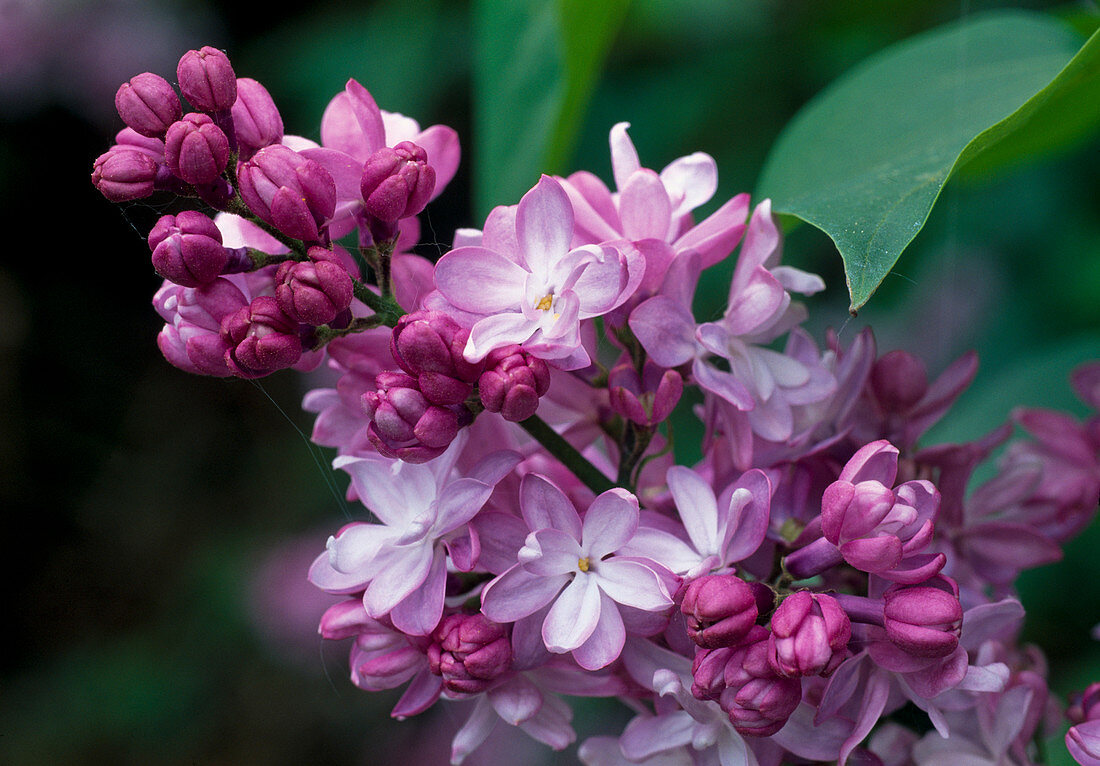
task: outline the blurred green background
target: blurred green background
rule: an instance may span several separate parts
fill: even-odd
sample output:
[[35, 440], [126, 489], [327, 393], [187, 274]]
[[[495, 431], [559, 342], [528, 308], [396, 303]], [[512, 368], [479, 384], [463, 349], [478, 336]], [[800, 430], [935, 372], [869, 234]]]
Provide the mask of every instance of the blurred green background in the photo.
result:
[[[0, 657], [0, 764], [341, 764], [445, 763], [451, 733], [466, 717], [462, 705], [440, 705], [412, 722], [396, 723], [386, 716], [396, 696], [360, 693], [346, 681], [346, 646], [321, 644], [315, 620], [328, 602], [305, 583], [305, 570], [329, 534], [349, 519], [326, 456], [306, 441], [311, 422], [299, 409], [303, 381], [285, 374], [255, 384], [209, 380], [180, 373], [162, 360], [153, 342], [160, 324], [148, 301], [158, 284], [142, 237], [161, 212], [155, 204], [110, 205], [87, 182], [92, 162], [121, 127], [111, 102], [118, 84], [146, 69], [172, 78], [184, 50], [210, 43], [227, 50], [238, 74], [265, 82], [282, 111], [288, 131], [316, 139], [322, 108], [351, 75], [368, 87], [382, 108], [458, 129], [465, 156], [458, 177], [427, 213], [422, 253], [439, 255], [458, 226], [478, 226], [491, 185], [476, 169], [509, 165], [506, 156], [478, 157], [474, 126], [490, 131], [475, 99], [494, 92], [493, 63], [525, 52], [487, 2], [321, 2], [298, 14], [276, 15], [254, 0], [222, 4], [165, 0], [3, 0], [0, 4], [0, 203], [8, 242], [0, 268], [0, 475], [5, 575], [2, 608], [11, 645]], [[830, 289], [810, 303], [815, 338], [832, 325], [849, 341], [869, 321], [883, 351], [904, 347], [922, 355], [935, 372], [970, 347], [982, 355], [978, 380], [929, 441], [972, 439], [994, 427], [1019, 403], [1082, 410], [1068, 387], [1068, 370], [1100, 352], [1100, 140], [1095, 140], [992, 178], [950, 183], [926, 227], [858, 319], [849, 319], [840, 261], [826, 236], [804, 226], [789, 235], [785, 261], [823, 275]], [[574, 98], [576, 150], [548, 158], [552, 172], [586, 168], [610, 180], [607, 131], [627, 119], [644, 165], [657, 168], [699, 149], [717, 158], [722, 186], [704, 214], [738, 191], [751, 191], [779, 130], [812, 95], [866, 56], [926, 29], [995, 7], [1030, 7], [1061, 15], [1087, 31], [1096, 26], [1096, 5], [965, 1], [633, 0], [609, 45], [604, 73]], [[1066, 561], [1026, 575], [1021, 587], [1030, 616], [1026, 636], [1048, 651], [1053, 686], [1062, 694], [1100, 678], [1100, 656], [1088, 633], [1100, 617], [1095, 528], [1070, 546]], [[520, 736], [470, 757], [469, 763], [574, 763], [573, 751], [553, 756]], [[576, 719], [579, 736], [618, 731], [629, 714], [615, 703], [583, 702]], [[730, 263], [696, 304], [700, 318], [711, 318], [722, 309]], [[487, 152], [522, 152], [526, 134], [482, 140]], [[511, 19], [553, 13], [543, 2], [509, 4]]]

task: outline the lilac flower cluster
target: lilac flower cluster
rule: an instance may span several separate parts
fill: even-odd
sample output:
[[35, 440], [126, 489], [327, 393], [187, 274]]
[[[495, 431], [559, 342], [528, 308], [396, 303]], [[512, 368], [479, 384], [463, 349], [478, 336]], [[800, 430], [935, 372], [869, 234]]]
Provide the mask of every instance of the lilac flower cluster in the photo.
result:
[[[331, 101], [321, 120], [321, 145], [288, 134], [264, 86], [236, 75], [224, 53], [207, 47], [184, 55], [176, 75], [190, 114], [169, 82], [146, 72], [120, 87], [115, 105], [127, 127], [94, 166], [92, 183], [116, 203], [165, 192], [206, 204], [216, 216], [189, 209], [160, 219], [149, 235], [153, 266], [166, 280], [153, 302], [166, 324], [157, 341], [168, 362], [193, 373], [254, 378], [288, 367], [306, 371], [326, 362], [336, 385], [307, 393], [303, 407], [317, 415], [312, 440], [338, 451], [334, 466], [350, 475], [349, 497], [371, 514], [332, 535], [308, 573], [317, 588], [347, 597], [326, 612], [319, 631], [327, 639], [351, 639], [351, 681], [367, 691], [406, 687], [392, 715], [415, 716], [441, 699], [477, 701], [453, 742], [452, 761], [459, 764], [503, 721], [558, 750], [576, 740], [564, 695], [619, 697], [638, 713], [618, 738], [596, 736], [580, 745], [587, 764], [777, 764], [802, 761], [1034, 763], [1037, 739], [1057, 728], [1060, 709], [1047, 690], [1042, 653], [1017, 641], [1024, 613], [1012, 586], [1020, 572], [1059, 559], [1062, 545], [1091, 522], [1100, 496], [1100, 415], [1082, 424], [1062, 413], [1020, 409], [1012, 418], [1028, 435], [1013, 438], [1012, 423], [970, 443], [924, 446], [919, 441], [975, 377], [976, 359], [966, 355], [931, 382], [921, 361], [902, 350], [879, 355], [869, 330], [844, 345], [832, 334], [822, 349], [800, 328], [807, 310], [798, 299], [824, 289], [819, 277], [780, 263], [782, 240], [769, 206], [739, 194], [698, 223], [692, 213], [717, 191], [716, 164], [702, 152], [678, 159], [659, 172], [643, 167], [623, 122], [609, 134], [615, 191], [589, 172], [542, 178], [514, 205], [494, 208], [480, 230], [460, 229], [453, 249], [435, 263], [409, 252], [420, 234], [416, 217], [453, 177], [460, 153], [455, 131], [383, 111], [355, 80]], [[706, 437], [698, 466], [673, 465], [667, 420], [687, 384], [700, 389]], [[702, 273], [738, 249], [725, 313], [716, 321], [697, 323], [691, 302]], [[1100, 764], [1095, 684], [1070, 709], [1069, 750], [1081, 764]], [[1078, 369], [1072, 383], [1088, 406], [1100, 409], [1100, 362]], [[972, 473], [1007, 441], [992, 478], [968, 493]], [[923, 710], [928, 731], [908, 728], [904, 708]]]

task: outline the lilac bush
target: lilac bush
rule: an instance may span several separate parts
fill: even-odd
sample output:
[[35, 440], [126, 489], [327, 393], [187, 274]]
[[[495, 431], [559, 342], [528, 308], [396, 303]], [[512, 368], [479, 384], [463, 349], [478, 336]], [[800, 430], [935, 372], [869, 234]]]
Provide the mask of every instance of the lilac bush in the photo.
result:
[[[207, 47], [183, 55], [177, 75], [189, 113], [168, 81], [146, 72], [120, 87], [115, 105], [127, 127], [94, 166], [91, 181], [112, 202], [171, 192], [195, 208], [162, 217], [148, 236], [153, 266], [166, 280], [153, 302], [166, 324], [157, 341], [168, 362], [190, 373], [247, 379], [327, 365], [335, 384], [306, 394], [316, 444], [334, 448], [363, 516], [328, 537], [307, 575], [316, 588], [346, 597], [325, 613], [319, 631], [327, 640], [351, 639], [350, 681], [368, 691], [406, 687], [392, 714], [401, 719], [454, 699], [477, 701], [453, 742], [452, 763], [459, 764], [504, 722], [557, 750], [576, 741], [565, 696], [617, 697], [638, 714], [618, 736], [591, 737], [578, 750], [586, 764], [777, 764], [804, 761], [891, 763], [1039, 763], [1038, 741], [1058, 730], [1061, 704], [1047, 691], [1043, 655], [1018, 641], [1024, 612], [1012, 585], [1021, 572], [1060, 558], [1062, 546], [1092, 521], [1100, 495], [1100, 415], [1081, 423], [1064, 413], [1020, 408], [1009, 426], [962, 444], [925, 446], [920, 439], [949, 410], [977, 371], [970, 354], [930, 383], [922, 360], [901, 350], [879, 356], [869, 331], [843, 346], [833, 334], [819, 347], [801, 327], [809, 311], [799, 299], [825, 289], [820, 277], [782, 263], [782, 237], [768, 201], [737, 194], [698, 224], [692, 213], [717, 190], [717, 163], [699, 151], [657, 171], [645, 168], [622, 122], [609, 132], [615, 192], [590, 172], [541, 177], [516, 204], [494, 208], [479, 229], [460, 229], [453, 248], [435, 263], [411, 252], [419, 237], [417, 216], [454, 176], [460, 150], [454, 130], [381, 110], [364, 87], [352, 79], [321, 117], [321, 145], [288, 133], [265, 87], [235, 74], [225, 53]], [[691, 385], [702, 396], [703, 458], [697, 465], [676, 465], [668, 417]], [[1068, 751], [1083, 765], [1100, 763], [1096, 683], [1069, 707]], [[706, 269], [734, 258], [726, 310], [716, 321], [698, 322], [691, 311], [695, 288]], [[1100, 407], [1100, 361], [1077, 369], [1072, 383], [1087, 406]], [[968, 494], [973, 471], [1007, 443], [988, 480]], [[928, 726], [909, 729], [907, 706], [922, 710]]]

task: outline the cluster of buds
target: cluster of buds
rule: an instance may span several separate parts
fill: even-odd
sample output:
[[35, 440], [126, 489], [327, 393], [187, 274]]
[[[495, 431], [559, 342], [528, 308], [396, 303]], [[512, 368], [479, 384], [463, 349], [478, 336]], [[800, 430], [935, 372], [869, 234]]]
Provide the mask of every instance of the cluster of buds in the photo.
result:
[[[157, 341], [167, 361], [194, 374], [256, 378], [290, 366], [304, 372], [326, 361], [336, 385], [310, 390], [303, 406], [317, 415], [312, 439], [334, 449], [366, 516], [331, 536], [308, 573], [317, 588], [347, 597], [327, 611], [319, 627], [326, 640], [351, 639], [350, 680], [367, 691], [408, 686], [392, 713], [402, 719], [442, 700], [472, 701], [472, 714], [455, 737], [451, 761], [458, 764], [504, 720], [557, 750], [576, 739], [561, 693], [623, 698], [638, 714], [617, 739], [594, 737], [579, 748], [587, 764], [845, 762], [1030, 764], [1049, 698], [1041, 654], [1016, 643], [1023, 611], [1011, 588], [1019, 572], [1057, 559], [1063, 544], [1093, 519], [1100, 496], [1100, 416], [1081, 423], [1061, 413], [1021, 409], [1013, 418], [1029, 434], [1010, 444], [992, 480], [968, 493], [971, 474], [1012, 432], [1007, 426], [971, 443], [922, 447], [919, 441], [975, 376], [975, 358], [967, 354], [932, 381], [918, 358], [901, 350], [878, 356], [870, 330], [843, 348], [834, 334], [823, 352], [798, 325], [807, 311], [795, 297], [823, 289], [820, 278], [780, 263], [782, 238], [766, 199], [750, 210], [748, 195], [735, 196], [698, 224], [692, 213], [718, 189], [716, 163], [702, 152], [679, 158], [659, 172], [643, 166], [622, 122], [609, 133], [615, 191], [589, 172], [543, 178], [514, 205], [494, 208], [480, 230], [462, 229], [437, 263], [415, 254], [419, 214], [453, 177], [459, 158], [455, 131], [384, 112], [354, 79], [332, 99], [320, 123], [321, 145], [289, 135], [265, 87], [235, 74], [225, 54], [207, 47], [184, 55], [177, 71], [180, 93], [156, 74], [139, 74], [119, 90], [115, 105], [127, 126], [94, 165], [92, 181], [109, 200], [123, 202], [166, 191], [207, 206], [161, 217], [147, 237], [155, 270], [166, 279], [153, 301], [166, 323]], [[703, 457], [695, 466], [673, 465], [669, 417], [689, 385], [702, 400]], [[1069, 751], [1085, 766], [1100, 766], [1099, 691], [1092, 686], [1070, 711]], [[691, 300], [702, 273], [738, 249], [726, 311], [718, 321], [696, 322]], [[1075, 372], [1073, 382], [1085, 403], [1100, 408], [1100, 364]], [[890, 717], [907, 705], [926, 712], [931, 726], [910, 730]]]

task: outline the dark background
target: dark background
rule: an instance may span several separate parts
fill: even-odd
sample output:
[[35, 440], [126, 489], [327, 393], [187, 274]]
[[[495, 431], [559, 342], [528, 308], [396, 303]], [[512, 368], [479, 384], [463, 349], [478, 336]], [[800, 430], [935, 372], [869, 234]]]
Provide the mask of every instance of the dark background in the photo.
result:
[[[291, 373], [253, 382], [211, 380], [181, 373], [163, 361], [153, 342], [161, 324], [149, 303], [158, 283], [142, 238], [161, 211], [157, 204], [109, 205], [88, 183], [91, 163], [122, 126], [112, 109], [115, 88], [146, 69], [171, 78], [182, 52], [208, 43], [227, 50], [239, 75], [264, 81], [282, 111], [288, 131], [317, 139], [322, 108], [352, 75], [369, 88], [382, 108], [457, 128], [465, 151], [460, 174], [427, 214], [425, 241], [447, 244], [455, 227], [481, 225], [471, 206], [471, 10], [465, 2], [320, 3], [297, 15], [276, 16], [260, 2], [0, 0], [0, 205], [6, 245], [0, 267], [0, 485], [4, 578], [0, 607], [9, 649], [0, 654], [0, 762], [16, 764], [366, 764], [446, 761], [450, 732], [465, 719], [462, 705], [440, 705], [414, 722], [394, 723], [386, 716], [395, 696], [362, 693], [346, 682], [346, 647], [322, 645], [314, 626], [327, 601], [304, 581], [308, 564], [347, 517], [325, 455], [307, 442], [311, 421], [298, 407], [306, 383]], [[1096, 141], [984, 181], [950, 185], [926, 228], [857, 321], [848, 321], [839, 259], [826, 237], [804, 226], [788, 237], [786, 262], [823, 274], [830, 289], [811, 303], [811, 330], [838, 327], [849, 340], [865, 320], [875, 325], [881, 351], [902, 347], [921, 353], [935, 372], [969, 347], [980, 350], [983, 365], [973, 389], [929, 441], [973, 439], [999, 423], [1016, 403], [1075, 409], [1066, 376], [1073, 366], [1100, 353], [1100, 143]], [[572, 169], [587, 168], [609, 179], [607, 130], [628, 119], [644, 165], [659, 169], [676, 157], [701, 149], [718, 158], [722, 187], [706, 213], [736, 192], [750, 190], [779, 131], [805, 101], [856, 62], [902, 38], [1005, 2], [637, 1], [631, 6], [585, 120]], [[1100, 618], [1094, 551], [1100, 537], [1093, 529], [1071, 546], [1067, 560], [1024, 577], [1029, 637], [1048, 650], [1053, 685], [1063, 694], [1100, 677], [1089, 630]], [[616, 702], [584, 702], [576, 715], [579, 735], [620, 730], [628, 715]], [[478, 752], [469, 763], [562, 762], [520, 736], [502, 752]], [[1089, 28], [1092, 4], [1033, 3], [1010, 4], [1049, 10]], [[720, 310], [726, 287], [719, 280], [696, 308], [704, 316]]]

